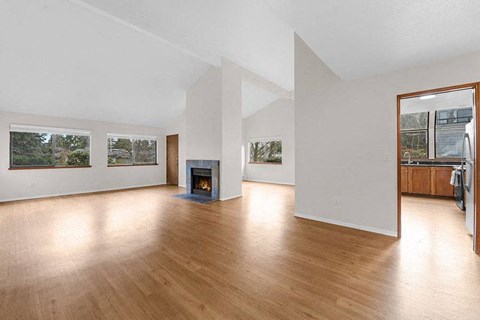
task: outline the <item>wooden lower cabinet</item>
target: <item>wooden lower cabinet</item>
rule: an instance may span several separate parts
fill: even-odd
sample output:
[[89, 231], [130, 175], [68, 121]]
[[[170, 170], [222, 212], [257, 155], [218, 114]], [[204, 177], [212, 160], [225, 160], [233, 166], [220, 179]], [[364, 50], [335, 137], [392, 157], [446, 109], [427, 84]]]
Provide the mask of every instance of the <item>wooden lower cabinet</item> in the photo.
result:
[[454, 193], [454, 187], [450, 183], [451, 178], [452, 168], [448, 167], [432, 167], [431, 169], [432, 191], [432, 195], [439, 196], [448, 196], [453, 197]]
[[451, 167], [427, 167], [423, 166], [419, 167], [411, 166], [401, 166], [401, 192], [413, 194], [438, 196], [449, 197], [453, 197], [454, 192], [453, 187], [450, 183], [450, 180], [452, 169]]

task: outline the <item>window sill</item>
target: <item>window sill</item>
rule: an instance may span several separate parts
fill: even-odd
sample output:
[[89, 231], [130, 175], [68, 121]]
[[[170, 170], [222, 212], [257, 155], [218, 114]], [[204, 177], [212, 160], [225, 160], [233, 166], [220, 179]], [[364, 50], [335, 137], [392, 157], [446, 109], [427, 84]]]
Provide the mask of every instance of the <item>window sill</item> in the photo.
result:
[[252, 164], [265, 165], [281, 165], [284, 163], [280, 163], [266, 162], [248, 162], [248, 164]]
[[89, 165], [85, 165], [87, 166], [40, 166], [34, 167], [10, 167], [9, 170], [14, 170], [12, 171], [21, 170], [36, 170], [55, 169], [73, 169], [86, 168], [90, 168], [93, 166]]
[[110, 167], [114, 168], [119, 167], [136, 167], [153, 166], [158, 166], [158, 163], [154, 163], [156, 164], [134, 164], [118, 165], [107, 165], [107, 167], [111, 168]]

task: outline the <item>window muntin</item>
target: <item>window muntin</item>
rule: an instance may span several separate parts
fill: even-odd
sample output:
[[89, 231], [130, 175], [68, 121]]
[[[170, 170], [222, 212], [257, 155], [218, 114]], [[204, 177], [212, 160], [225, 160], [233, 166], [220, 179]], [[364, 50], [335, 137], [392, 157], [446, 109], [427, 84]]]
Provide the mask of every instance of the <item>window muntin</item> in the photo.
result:
[[18, 125], [11, 125], [10, 130], [10, 168], [71, 167], [84, 167], [90, 165], [90, 131], [55, 128], [38, 127]]
[[435, 158], [461, 158], [461, 153], [463, 140], [463, 136], [465, 132], [465, 124], [471, 121], [473, 117], [472, 108], [459, 108], [455, 109], [451, 109], [438, 111], [436, 112], [435, 139]]
[[401, 114], [400, 125], [401, 131], [400, 135], [401, 139], [401, 155], [402, 159], [408, 159], [407, 151], [412, 159], [426, 159], [429, 157], [428, 152], [428, 134], [429, 112], [419, 112], [421, 113]]
[[249, 141], [249, 162], [252, 163], [279, 164], [282, 164], [282, 140], [277, 138], [271, 138], [269, 139], [257, 139]]
[[128, 136], [108, 135], [108, 166], [121, 166], [144, 165], [157, 165], [157, 137], [135, 136]]

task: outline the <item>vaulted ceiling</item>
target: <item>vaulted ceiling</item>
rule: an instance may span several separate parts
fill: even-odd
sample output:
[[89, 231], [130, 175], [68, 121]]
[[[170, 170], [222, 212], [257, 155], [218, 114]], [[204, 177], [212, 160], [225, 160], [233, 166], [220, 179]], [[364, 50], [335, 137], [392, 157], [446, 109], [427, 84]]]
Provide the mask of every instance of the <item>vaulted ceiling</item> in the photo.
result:
[[[0, 111], [12, 111], [125, 123], [164, 126], [185, 109], [185, 90], [212, 66], [220, 66], [222, 56], [287, 91], [294, 90], [294, 54], [293, 33], [297, 32], [326, 64], [343, 79], [359, 78], [449, 58], [480, 50], [480, 3], [476, 0], [424, 0], [361, 1], [347, 0], [204, 0], [200, 1], [178, 0], [17, 0], [0, 2]], [[244, 115], [259, 109], [260, 100], [270, 100], [270, 95], [246, 84], [244, 97], [251, 108]]]
[[265, 0], [295, 31], [328, 66], [342, 79], [351, 79], [386, 73], [414, 66], [443, 60], [453, 57], [480, 51], [480, 1], [476, 0], [372, 0], [366, 1], [348, 0]]

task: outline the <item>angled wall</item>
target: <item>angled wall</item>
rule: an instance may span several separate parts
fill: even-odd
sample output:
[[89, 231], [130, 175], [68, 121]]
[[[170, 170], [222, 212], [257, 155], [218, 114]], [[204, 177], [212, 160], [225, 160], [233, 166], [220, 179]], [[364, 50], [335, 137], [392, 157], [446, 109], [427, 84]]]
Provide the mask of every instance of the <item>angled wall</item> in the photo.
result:
[[383, 75], [350, 81], [341, 81], [296, 34], [295, 39], [295, 110], [296, 184], [296, 215], [308, 218], [380, 233], [395, 236], [397, 231], [397, 171], [396, 156], [397, 150], [396, 129], [397, 95], [399, 94], [480, 81], [480, 53], [465, 56], [440, 63], [420, 66], [410, 69]]

